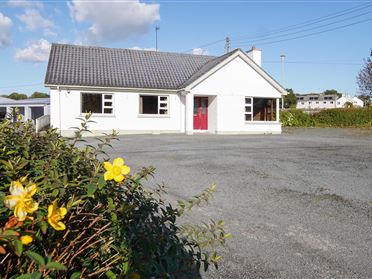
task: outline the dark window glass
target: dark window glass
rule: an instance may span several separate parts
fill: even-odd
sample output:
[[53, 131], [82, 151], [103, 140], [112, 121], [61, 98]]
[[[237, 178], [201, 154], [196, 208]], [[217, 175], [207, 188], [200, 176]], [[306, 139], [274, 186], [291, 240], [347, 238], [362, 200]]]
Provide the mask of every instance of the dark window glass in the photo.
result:
[[7, 111], [6, 107], [0, 107], [0, 120], [4, 119], [6, 117], [6, 113]]
[[82, 112], [85, 113], [90, 113], [88, 112], [95, 113], [102, 113], [102, 94], [82, 94]]
[[141, 112], [143, 114], [158, 114], [158, 96], [140, 96], [142, 105]]
[[276, 117], [276, 100], [274, 99], [257, 98], [253, 98], [253, 120], [256, 121], [274, 121]]

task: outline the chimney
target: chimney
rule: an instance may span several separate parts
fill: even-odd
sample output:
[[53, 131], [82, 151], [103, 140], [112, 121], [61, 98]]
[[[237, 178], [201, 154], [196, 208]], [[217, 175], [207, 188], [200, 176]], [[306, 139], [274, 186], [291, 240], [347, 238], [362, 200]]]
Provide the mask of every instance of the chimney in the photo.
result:
[[247, 51], [247, 55], [259, 66], [261, 67], [261, 50], [258, 49], [253, 45], [251, 49], [252, 50]]

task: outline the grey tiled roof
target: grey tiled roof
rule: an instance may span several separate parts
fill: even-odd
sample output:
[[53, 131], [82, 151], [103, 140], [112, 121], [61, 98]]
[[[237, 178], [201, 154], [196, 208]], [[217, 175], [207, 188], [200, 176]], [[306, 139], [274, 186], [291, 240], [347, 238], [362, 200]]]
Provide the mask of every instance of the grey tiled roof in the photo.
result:
[[202, 75], [215, 66], [233, 52], [227, 54], [219, 57], [176, 53], [111, 48], [79, 46], [62, 44], [53, 44], [51, 49], [45, 81], [45, 85], [63, 85], [109, 87], [134, 88], [175, 89], [181, 89]]

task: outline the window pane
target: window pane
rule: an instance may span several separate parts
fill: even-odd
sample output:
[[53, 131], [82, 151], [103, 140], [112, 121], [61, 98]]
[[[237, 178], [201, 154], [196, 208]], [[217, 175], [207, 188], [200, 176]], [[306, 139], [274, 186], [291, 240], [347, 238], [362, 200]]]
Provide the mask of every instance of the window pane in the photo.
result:
[[112, 95], [104, 95], [104, 99], [107, 100], [111, 100], [112, 99]]
[[252, 110], [251, 106], [246, 106], [245, 109], [245, 111], [250, 113]]
[[164, 109], [161, 109], [160, 112], [160, 114], [164, 115], [168, 114], [168, 110]]
[[166, 96], [160, 96], [160, 101], [167, 101], [168, 97]]
[[260, 98], [253, 98], [253, 120], [256, 121], [274, 121], [276, 117], [275, 115], [276, 111], [276, 100], [274, 99]]
[[199, 103], [199, 99], [194, 99], [194, 114], [198, 114]]
[[104, 111], [105, 114], [112, 114], [113, 110], [112, 108], [105, 108]]
[[82, 112], [85, 113], [91, 112], [94, 113], [102, 113], [102, 94], [82, 94]]
[[112, 102], [104, 102], [104, 106], [108, 106], [111, 107], [112, 106]]
[[140, 96], [140, 97], [142, 100], [142, 108], [141, 113], [144, 114], [158, 114], [158, 96]]
[[6, 107], [0, 107], [0, 120], [4, 119], [6, 117], [6, 113], [7, 111]]
[[245, 100], [245, 104], [251, 104], [251, 98], [250, 97], [246, 97]]
[[160, 108], [167, 108], [167, 103], [160, 103]]
[[245, 114], [245, 121], [251, 121], [251, 115], [249, 114]]

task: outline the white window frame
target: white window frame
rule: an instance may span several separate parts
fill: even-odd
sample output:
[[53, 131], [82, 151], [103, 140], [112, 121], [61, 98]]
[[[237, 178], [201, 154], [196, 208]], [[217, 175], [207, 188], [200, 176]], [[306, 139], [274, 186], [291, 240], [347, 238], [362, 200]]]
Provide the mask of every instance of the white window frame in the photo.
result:
[[[168, 95], [160, 94], [162, 95], [154, 94], [139, 94], [139, 116], [144, 117], [169, 117], [170, 115], [170, 104], [169, 106], [170, 100], [170, 96]], [[158, 98], [158, 107], [157, 114], [149, 114], [141, 113], [142, 110], [143, 112], [143, 103], [141, 103], [141, 97], [145, 97], [148, 96], [157, 96]], [[165, 114], [161, 114], [160, 112], [162, 111], [167, 111], [167, 113]], [[161, 98], [166, 98], [166, 100], [161, 100]], [[165, 105], [166, 106], [161, 106], [161, 105]], [[142, 105], [142, 109], [141, 107]]]
[[[85, 95], [92, 94], [98, 94], [102, 96], [101, 100], [102, 104], [102, 112], [100, 113], [92, 113], [93, 116], [113, 116], [114, 114], [114, 94], [110, 93], [94, 92], [81, 92], [80, 100], [81, 106], [80, 104], [81, 115], [85, 114], [87, 113], [83, 111], [82, 102], [83, 94], [87, 94]], [[104, 110], [106, 109], [112, 109], [112, 112], [110, 113], [105, 113]], [[105, 105], [105, 102], [111, 102], [111, 105]], [[111, 96], [111, 99], [107, 98], [106, 100], [106, 96]]]
[[[253, 121], [253, 97], [245, 96], [244, 99], [244, 120], [245, 122], [249, 122]], [[247, 112], [246, 108], [249, 107], [250, 107], [250, 112]], [[250, 115], [250, 120], [247, 120], [247, 115]], [[247, 99], [251, 100], [250, 101], [250, 103], [247, 103]]]

